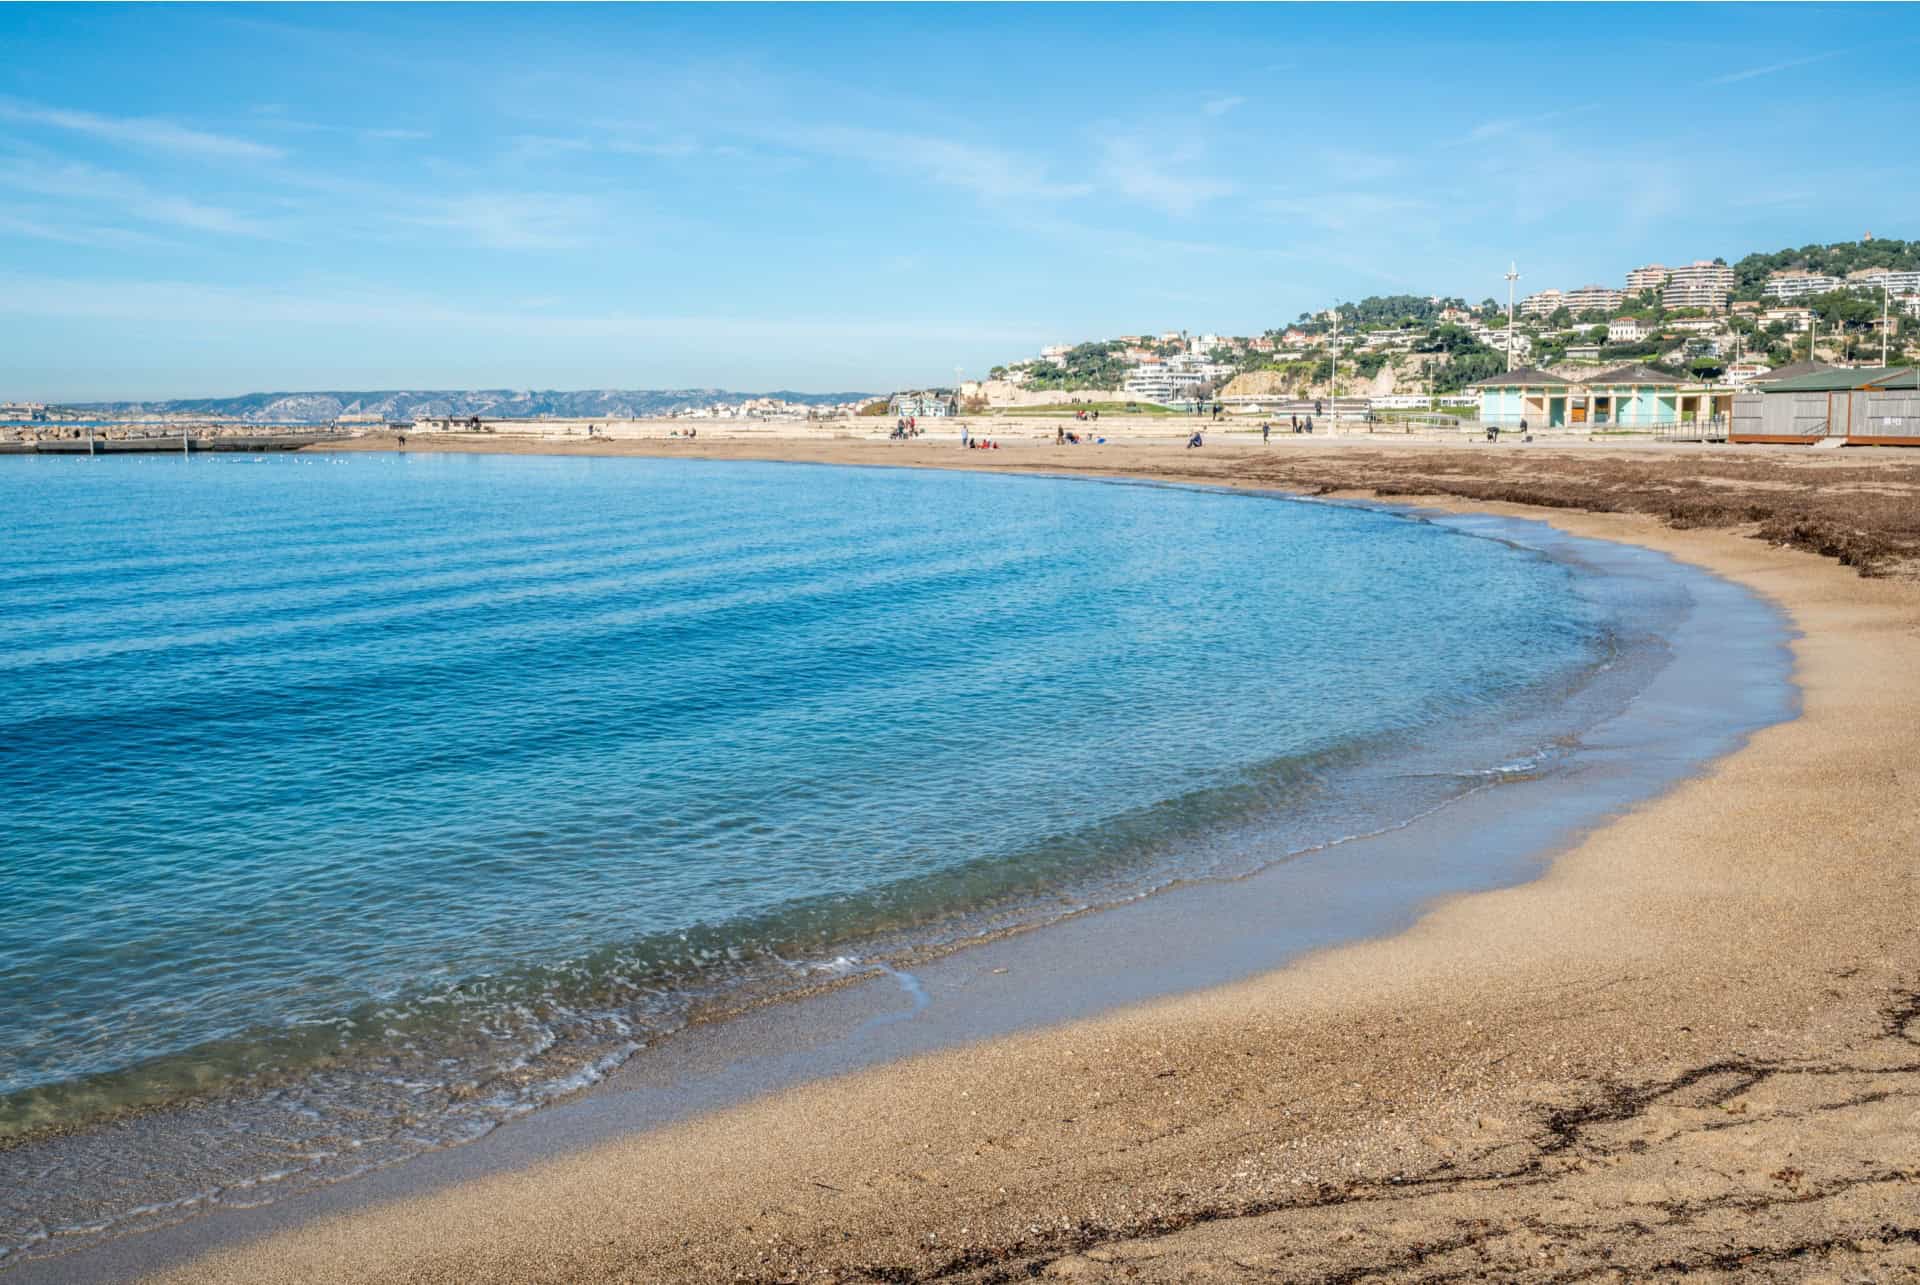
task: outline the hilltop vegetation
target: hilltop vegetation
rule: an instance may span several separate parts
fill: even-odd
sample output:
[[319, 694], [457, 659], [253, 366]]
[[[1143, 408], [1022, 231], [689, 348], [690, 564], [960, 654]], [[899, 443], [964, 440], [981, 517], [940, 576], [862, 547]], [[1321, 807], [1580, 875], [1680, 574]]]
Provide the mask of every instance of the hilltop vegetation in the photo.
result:
[[[1489, 297], [1474, 305], [1459, 297], [1395, 294], [1342, 301], [1251, 337], [1205, 336], [1190, 349], [1211, 367], [1205, 388], [1215, 392], [1223, 380], [1258, 373], [1265, 383], [1297, 391], [1323, 385], [1337, 356], [1342, 392], [1361, 382], [1397, 389], [1444, 396], [1507, 367], [1506, 304]], [[1716, 379], [1737, 356], [1776, 366], [1808, 357], [1805, 325], [1788, 316], [1763, 317], [1753, 306], [1726, 312], [1667, 306], [1658, 288], [1622, 293], [1618, 306], [1516, 316], [1517, 354], [1521, 364], [1550, 367], [1567, 362], [1640, 363], [1677, 375]], [[993, 378], [1008, 378], [1028, 389], [1065, 392], [1121, 388], [1136, 362], [1150, 356], [1165, 359], [1190, 351], [1187, 338], [1132, 337], [1079, 344], [1059, 359], [1031, 359], [993, 368]], [[1748, 254], [1734, 265], [1734, 301], [1761, 302], [1771, 273], [1796, 269], [1840, 279], [1867, 268], [1920, 272], [1920, 242], [1894, 239], [1832, 243]], [[1791, 301], [1817, 318], [1823, 359], [1878, 359], [1880, 299], [1869, 281]], [[1891, 346], [1890, 358], [1910, 360], [1915, 328], [1910, 321]], [[1608, 323], [1628, 318], [1640, 323], [1639, 333], [1611, 334]]]
[[[1360, 301], [1335, 304], [1335, 309], [1343, 329], [1399, 328], [1437, 323], [1441, 313], [1449, 309], [1467, 310], [1464, 299], [1408, 295], [1368, 296]], [[1300, 314], [1300, 322], [1304, 327], [1315, 328], [1326, 325], [1313, 312]]]
[[[1132, 365], [1124, 356], [1127, 345], [1120, 341], [1101, 341], [1079, 344], [1069, 350], [1058, 365], [1048, 362], [1037, 363], [1031, 367], [1023, 386], [1029, 389], [1067, 391], [1086, 389], [1118, 388]], [[1002, 377], [1005, 373], [1003, 368], [995, 368]]]
[[1775, 252], [1749, 254], [1732, 265], [1735, 273], [1735, 297], [1741, 299], [1761, 299], [1771, 272], [1797, 269], [1844, 279], [1851, 272], [1872, 268], [1906, 271], [1920, 270], [1920, 241], [1884, 240], [1876, 239], [1783, 249]]

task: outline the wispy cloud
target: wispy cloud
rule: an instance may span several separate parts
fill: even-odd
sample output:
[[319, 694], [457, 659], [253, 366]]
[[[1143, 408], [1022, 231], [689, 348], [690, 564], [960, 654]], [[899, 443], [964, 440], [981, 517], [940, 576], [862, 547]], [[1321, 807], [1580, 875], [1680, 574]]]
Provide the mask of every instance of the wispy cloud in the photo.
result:
[[611, 133], [604, 136], [564, 136], [541, 134], [517, 134], [509, 139], [508, 158], [519, 161], [534, 161], [594, 152], [679, 160], [709, 153], [716, 155], [739, 155], [739, 149], [727, 146], [710, 147], [689, 136], [664, 137]]
[[1711, 87], [1735, 83], [1821, 62], [1838, 56], [1845, 51], [1833, 50], [1814, 55], [1740, 70], [1709, 79], [1705, 83]]
[[[441, 297], [391, 291], [371, 282], [324, 288], [261, 286], [227, 287], [175, 280], [74, 278], [0, 272], [0, 316], [50, 316], [190, 324], [204, 323], [443, 326], [518, 338], [528, 335], [561, 338], [741, 343], [816, 340], [824, 334], [850, 341], [894, 341], [901, 335], [902, 319], [864, 314], [847, 317], [809, 313], [801, 316], [655, 315], [524, 310], [487, 302], [467, 306]], [[913, 334], [939, 341], [1044, 341], [1053, 330], [1041, 323], [1013, 318], [993, 322], [937, 317], [911, 322]]]
[[157, 238], [129, 229], [85, 225], [76, 223], [52, 224], [0, 212], [0, 233], [26, 237], [56, 243], [99, 248], [141, 248], [165, 244]]
[[729, 147], [707, 148], [693, 138], [682, 137], [648, 140], [624, 139], [617, 138], [608, 141], [605, 145], [607, 151], [621, 154], [650, 156], [668, 159], [684, 159], [708, 151], [730, 155], [737, 154], [738, 149]]
[[1330, 190], [1300, 197], [1279, 197], [1262, 200], [1259, 206], [1267, 212], [1298, 220], [1330, 231], [1345, 233], [1368, 229], [1387, 229], [1430, 210], [1429, 203], [1419, 198], [1354, 190]]
[[285, 154], [282, 149], [250, 140], [193, 129], [155, 118], [103, 116], [95, 113], [0, 100], [0, 119], [54, 128], [97, 138], [121, 146], [231, 161], [261, 161], [281, 159]]
[[1088, 184], [1064, 181], [1053, 176], [1045, 164], [1007, 149], [944, 138], [845, 126], [829, 126], [779, 132], [772, 140], [797, 148], [860, 161], [876, 167], [965, 190], [990, 202], [1070, 199], [1088, 194], [1092, 190]]
[[369, 141], [425, 141], [433, 136], [431, 132], [423, 129], [402, 127], [374, 127], [320, 123], [289, 115], [285, 105], [276, 103], [255, 104], [250, 110], [256, 120], [269, 129], [285, 132], [346, 135]]
[[279, 235], [271, 226], [232, 210], [155, 190], [131, 177], [76, 163], [47, 165], [28, 161], [0, 162], [0, 186], [61, 200], [102, 205], [112, 215], [198, 231], [258, 238], [270, 238]]
[[1495, 119], [1484, 121], [1463, 135], [1445, 141], [1442, 146], [1454, 147], [1484, 142], [1525, 129], [1537, 128], [1573, 115], [1599, 109], [1603, 104], [1595, 102], [1575, 105], [1537, 114]]
[[1224, 96], [1207, 100], [1202, 107], [1203, 112], [1210, 117], [1220, 117], [1248, 101], [1242, 96]]
[[566, 194], [480, 192], [452, 199], [436, 211], [395, 215], [395, 223], [447, 230], [480, 248], [508, 250], [560, 250], [580, 248], [598, 240], [604, 221], [600, 203], [588, 197]]
[[515, 161], [540, 160], [592, 151], [594, 144], [583, 138], [530, 134], [519, 134], [508, 138], [507, 157]]
[[1098, 173], [1104, 183], [1126, 198], [1177, 215], [1188, 215], [1204, 205], [1238, 190], [1233, 182], [1199, 173], [1200, 156], [1193, 146], [1162, 147], [1142, 138], [1114, 136], [1101, 140], [1102, 158]]

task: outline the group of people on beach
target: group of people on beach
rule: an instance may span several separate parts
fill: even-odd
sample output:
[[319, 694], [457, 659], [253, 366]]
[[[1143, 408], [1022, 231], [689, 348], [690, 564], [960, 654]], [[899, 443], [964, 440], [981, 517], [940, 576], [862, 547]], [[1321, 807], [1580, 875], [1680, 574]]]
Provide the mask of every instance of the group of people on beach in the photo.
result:
[[994, 450], [999, 449], [998, 443], [986, 438], [980, 438], [972, 436], [966, 425], [962, 424], [960, 428], [960, 442], [964, 449]]
[[[1067, 430], [1062, 426], [1056, 426], [1056, 445], [1104, 444], [1105, 438], [1097, 438], [1090, 432], [1083, 434]], [[1093, 418], [1097, 418], [1096, 411]]]
[[917, 429], [917, 416], [899, 417], [890, 436], [895, 440], [906, 440], [921, 435], [922, 430]]
[[[1313, 425], [1313, 419], [1311, 414], [1305, 417], [1304, 422], [1298, 414], [1290, 416], [1292, 432], [1296, 434], [1312, 434], [1314, 430]], [[1260, 426], [1263, 442], [1269, 441], [1273, 430], [1270, 422], [1263, 420]]]

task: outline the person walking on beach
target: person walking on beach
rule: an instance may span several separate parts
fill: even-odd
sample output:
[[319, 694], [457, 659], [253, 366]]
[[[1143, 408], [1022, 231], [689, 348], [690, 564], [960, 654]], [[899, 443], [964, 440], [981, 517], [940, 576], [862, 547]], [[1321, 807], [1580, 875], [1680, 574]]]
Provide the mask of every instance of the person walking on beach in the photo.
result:
[[1312, 415], [1308, 415], [1304, 422], [1304, 432], [1310, 436], [1314, 431]]
[[1291, 414], [1291, 428], [1293, 433], [1297, 435], [1301, 430], [1300, 417], [1298, 413]]
[[1263, 421], [1261, 425], [1263, 444], [1270, 443], [1271, 426], [1268, 422]]

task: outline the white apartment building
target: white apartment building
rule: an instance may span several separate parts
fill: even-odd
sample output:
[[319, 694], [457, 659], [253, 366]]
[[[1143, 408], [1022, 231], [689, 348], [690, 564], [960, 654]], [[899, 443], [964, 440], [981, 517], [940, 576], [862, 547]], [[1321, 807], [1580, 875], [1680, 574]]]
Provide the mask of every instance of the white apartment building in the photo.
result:
[[1609, 312], [1617, 311], [1624, 304], [1625, 296], [1623, 291], [1598, 285], [1586, 285], [1566, 293], [1565, 305], [1577, 315], [1594, 310]]
[[1920, 271], [1899, 271], [1875, 268], [1861, 270], [1850, 274], [1844, 284], [1850, 288], [1865, 288], [1877, 291], [1884, 286], [1893, 296], [1920, 292]]
[[1630, 342], [1637, 342], [1647, 337], [1653, 331], [1639, 318], [1626, 317], [1613, 319], [1608, 324], [1608, 343]]
[[1734, 284], [1734, 272], [1728, 265], [1703, 260], [1671, 270], [1662, 295], [1662, 303], [1669, 308], [1697, 308], [1720, 312], [1725, 309]]
[[1556, 289], [1547, 289], [1528, 296], [1519, 303], [1518, 310], [1521, 315], [1530, 316], [1547, 316], [1565, 304], [1565, 297], [1562, 292]]
[[1763, 293], [1769, 298], [1785, 301], [1827, 292], [1841, 287], [1842, 283], [1838, 278], [1802, 270], [1790, 270], [1771, 272]]
[[1650, 264], [1631, 270], [1627, 275], [1625, 288], [1627, 293], [1635, 293], [1650, 289], [1659, 290], [1665, 286], [1671, 270], [1661, 264]]
[[1052, 345], [1042, 348], [1039, 358], [1063, 367], [1066, 363], [1066, 357], [1071, 349], [1071, 345]]
[[1144, 360], [1129, 372], [1123, 385], [1123, 392], [1137, 399], [1163, 403], [1187, 399], [1201, 385], [1230, 377], [1234, 369], [1228, 365], [1208, 362], [1188, 354], [1181, 354], [1165, 360], [1153, 359]]

